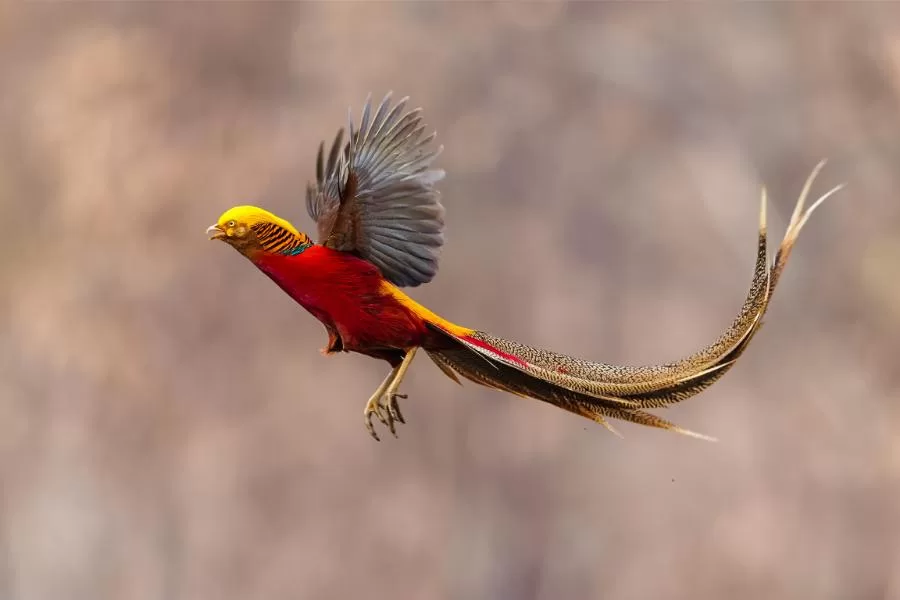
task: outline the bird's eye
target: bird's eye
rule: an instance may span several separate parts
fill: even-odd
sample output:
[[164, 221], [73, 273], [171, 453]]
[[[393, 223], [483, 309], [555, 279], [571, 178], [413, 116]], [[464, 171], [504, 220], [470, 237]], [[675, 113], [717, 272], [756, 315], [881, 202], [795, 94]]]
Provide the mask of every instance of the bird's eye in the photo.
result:
[[236, 226], [236, 222], [234, 220], [230, 220], [227, 224], [228, 227], [234, 227]]

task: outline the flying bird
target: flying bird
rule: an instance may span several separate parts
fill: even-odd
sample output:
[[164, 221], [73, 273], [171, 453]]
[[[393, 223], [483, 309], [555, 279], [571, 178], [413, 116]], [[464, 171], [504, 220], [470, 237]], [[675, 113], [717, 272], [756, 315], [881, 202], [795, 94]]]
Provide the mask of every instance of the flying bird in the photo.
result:
[[834, 187], [805, 209], [810, 189], [824, 162], [818, 163], [804, 185], [782, 241], [770, 264], [768, 256], [766, 228], [766, 190], [762, 191], [756, 259], [750, 290], [738, 315], [720, 337], [704, 349], [678, 361], [654, 366], [618, 366], [594, 362], [508, 340], [448, 321], [416, 302], [401, 289], [430, 282], [438, 271], [438, 254], [444, 242], [444, 211], [436, 185], [445, 173], [431, 166], [443, 148], [434, 144], [435, 133], [427, 134], [420, 109], [406, 110], [407, 97], [392, 105], [390, 92], [376, 108], [368, 98], [357, 127], [349, 117], [347, 141], [341, 128], [328, 149], [323, 141], [318, 150], [315, 181], [306, 186], [306, 207], [317, 228], [316, 242], [285, 220], [259, 207], [243, 205], [229, 209], [206, 231], [209, 237], [231, 245], [323, 324], [329, 338], [323, 353], [355, 352], [388, 362], [391, 370], [364, 407], [364, 423], [375, 440], [374, 416], [396, 436], [396, 423], [406, 423], [399, 407], [399, 387], [419, 348], [425, 352], [446, 376], [460, 384], [460, 376], [483, 386], [541, 400], [601, 424], [616, 434], [608, 419], [617, 419], [710, 440], [715, 438], [689, 431], [646, 411], [682, 401], [708, 388], [733, 367], [757, 332], [798, 235], [814, 210], [843, 186]]

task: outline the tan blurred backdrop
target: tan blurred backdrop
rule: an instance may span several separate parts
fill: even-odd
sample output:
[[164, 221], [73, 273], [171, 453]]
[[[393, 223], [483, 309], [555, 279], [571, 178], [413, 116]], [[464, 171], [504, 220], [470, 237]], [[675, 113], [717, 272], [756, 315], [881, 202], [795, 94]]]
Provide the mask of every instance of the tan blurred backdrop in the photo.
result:
[[[372, 598], [381, 599], [900, 598], [900, 187], [900, 7], [884, 3], [770, 4], [727, 7], [604, 4], [344, 3], [123, 3], [0, 4], [0, 599], [11, 600]], [[232, 204], [258, 203], [310, 230], [302, 198], [319, 140], [331, 137], [371, 91], [379, 98], [388, 89], [413, 98], [445, 145], [447, 241], [438, 278], [412, 295], [447, 318], [522, 341], [608, 362], [645, 363], [675, 359], [712, 340], [737, 312], [751, 276], [760, 185], [770, 188], [770, 232], [779, 239], [804, 177], [822, 156], [831, 159], [816, 190], [847, 180], [849, 187], [820, 210], [805, 229], [763, 330], [737, 367], [708, 392], [664, 413], [680, 424], [721, 438], [717, 445], [622, 424], [623, 439], [554, 407], [448, 381], [423, 357], [411, 370], [400, 438], [374, 443], [363, 428], [362, 405], [386, 372], [386, 364], [354, 355], [323, 358], [323, 328], [230, 248], [208, 242], [203, 230]]]

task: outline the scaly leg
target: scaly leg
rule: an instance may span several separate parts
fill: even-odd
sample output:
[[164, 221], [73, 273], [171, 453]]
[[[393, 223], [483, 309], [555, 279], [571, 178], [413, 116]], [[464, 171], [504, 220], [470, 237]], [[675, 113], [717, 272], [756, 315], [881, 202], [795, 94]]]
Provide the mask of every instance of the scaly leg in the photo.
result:
[[406, 354], [402, 362], [390, 372], [367, 403], [364, 412], [366, 428], [376, 441], [381, 441], [374, 429], [372, 422], [373, 413], [389, 430], [396, 438], [395, 421], [406, 423], [399, 409], [397, 398], [406, 398], [406, 396], [396, 393], [415, 355], [417, 348], [413, 347]]

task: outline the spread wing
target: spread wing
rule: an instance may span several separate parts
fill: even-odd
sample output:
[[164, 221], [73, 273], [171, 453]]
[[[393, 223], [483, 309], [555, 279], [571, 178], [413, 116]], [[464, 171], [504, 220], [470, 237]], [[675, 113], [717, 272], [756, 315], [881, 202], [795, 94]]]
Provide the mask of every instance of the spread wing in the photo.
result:
[[324, 141], [320, 146], [317, 160], [316, 181], [307, 187], [307, 210], [317, 224], [319, 243], [337, 250], [352, 252], [377, 266], [386, 279], [399, 286], [415, 286], [430, 281], [437, 272], [439, 250], [443, 244], [444, 210], [434, 185], [444, 177], [444, 170], [429, 168], [443, 148], [431, 146], [436, 134], [426, 135], [420, 109], [404, 112], [407, 97], [391, 108], [389, 92], [374, 112], [369, 98], [365, 104], [358, 131], [350, 118], [348, 142], [343, 142], [343, 129], [339, 131], [326, 158]]

